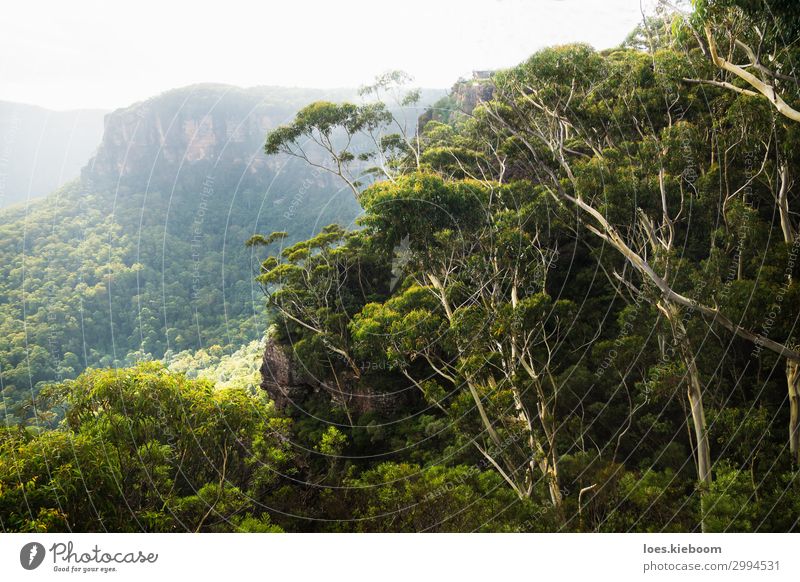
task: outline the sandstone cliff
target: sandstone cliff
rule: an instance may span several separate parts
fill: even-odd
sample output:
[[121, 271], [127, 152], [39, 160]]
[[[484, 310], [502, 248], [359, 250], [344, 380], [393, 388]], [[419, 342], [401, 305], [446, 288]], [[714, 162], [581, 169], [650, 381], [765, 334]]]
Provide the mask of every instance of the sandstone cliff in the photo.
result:
[[265, 390], [273, 400], [278, 408], [286, 412], [303, 411], [304, 403], [311, 395], [323, 393], [333, 404], [342, 408], [352, 418], [368, 412], [374, 412], [387, 415], [408, 403], [414, 396], [408, 390], [392, 393], [381, 392], [370, 385], [369, 380], [354, 378], [352, 374], [343, 373], [340, 378], [342, 385], [341, 389], [335, 385], [315, 378], [304, 371], [303, 366], [292, 357], [291, 349], [278, 343], [273, 338], [266, 342], [261, 368], [261, 388]]
[[173, 179], [180, 168], [204, 162], [228, 169], [245, 167], [250, 174], [266, 168], [274, 170], [281, 162], [280, 158], [264, 156], [262, 149], [267, 131], [289, 120], [302, 105], [317, 99], [342, 99], [350, 96], [351, 91], [329, 91], [264, 87], [245, 89], [221, 84], [200, 84], [173, 90], [128, 107], [116, 110], [106, 116], [104, 134], [96, 156], [83, 172], [90, 177], [111, 177], [138, 181], [145, 177]]
[[494, 89], [489, 72], [480, 72], [485, 75], [471, 80], [460, 80], [452, 86], [448, 94], [427, 110], [418, 118], [418, 128], [422, 128], [430, 121], [436, 121], [446, 123], [451, 123], [460, 115], [470, 115], [479, 104], [492, 99]]

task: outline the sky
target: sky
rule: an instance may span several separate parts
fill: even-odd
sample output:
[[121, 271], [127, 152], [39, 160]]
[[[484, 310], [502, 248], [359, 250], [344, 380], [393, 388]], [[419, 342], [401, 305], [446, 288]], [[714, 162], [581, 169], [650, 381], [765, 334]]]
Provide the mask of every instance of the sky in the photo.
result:
[[[0, 100], [23, 102], [58, 110], [80, 108], [112, 109], [126, 106], [169, 89], [200, 82], [219, 82], [242, 86], [273, 85], [304, 87], [358, 87], [386, 70], [401, 69], [413, 75], [416, 86], [446, 88], [472, 71], [512, 66], [544, 46], [581, 41], [602, 49], [619, 44], [641, 19], [640, 0], [308, 0], [194, 0], [190, 2], [171, 0], [29, 0], [5, 3], [0, 9]], [[653, 0], [642, 0], [646, 10]]]

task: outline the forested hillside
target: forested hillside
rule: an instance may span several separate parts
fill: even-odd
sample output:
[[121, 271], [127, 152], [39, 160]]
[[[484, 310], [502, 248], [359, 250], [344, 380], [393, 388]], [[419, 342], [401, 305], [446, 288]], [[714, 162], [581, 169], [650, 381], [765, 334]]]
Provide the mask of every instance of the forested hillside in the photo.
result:
[[[21, 425], [0, 432], [0, 526], [7, 530], [222, 531], [597, 531], [797, 531], [800, 520], [800, 350], [797, 327], [800, 310], [800, 202], [797, 195], [800, 127], [800, 94], [795, 68], [800, 22], [792, 2], [764, 6], [744, 0], [696, 0], [692, 13], [663, 12], [649, 19], [620, 47], [600, 52], [580, 43], [543, 49], [515, 67], [460, 84], [410, 131], [391, 108], [374, 100], [354, 105], [315, 100], [265, 136], [268, 160], [293, 159], [308, 175], [332, 177], [363, 211], [353, 229], [335, 221], [312, 234], [257, 223], [237, 242], [257, 257], [256, 285], [264, 293], [271, 323], [265, 342], [259, 387], [243, 382], [212, 389], [210, 377], [192, 379], [154, 364], [84, 373], [77, 381], [46, 386], [36, 405], [65, 419], [53, 430]], [[415, 103], [402, 74], [389, 74], [364, 92]]]
[[244, 90], [222, 85], [202, 85], [176, 90], [110, 114], [99, 150], [77, 179], [41, 201], [0, 212], [0, 360], [4, 409], [11, 419], [31, 413], [17, 406], [31, 399], [41, 382], [71, 378], [88, 366], [121, 366], [142, 359], [161, 359], [166, 353], [217, 345], [232, 348], [262, 336], [266, 323], [261, 292], [252, 283], [253, 266], [243, 241], [262, 228], [291, 228], [295, 237], [308, 236], [332, 220], [349, 224], [359, 210], [357, 204], [327, 177], [309, 177], [304, 167], [290, 160], [266, 157], [262, 151], [263, 133], [290, 118], [305, 101], [324, 95], [319, 91], [270, 88]]

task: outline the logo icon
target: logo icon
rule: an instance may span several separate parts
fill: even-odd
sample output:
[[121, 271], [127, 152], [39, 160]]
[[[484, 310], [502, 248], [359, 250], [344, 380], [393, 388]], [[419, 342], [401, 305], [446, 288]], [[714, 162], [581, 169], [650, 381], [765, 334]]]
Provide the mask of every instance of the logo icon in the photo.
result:
[[40, 566], [45, 557], [45, 549], [43, 545], [37, 542], [30, 542], [23, 546], [20, 552], [20, 562], [23, 568], [27, 570], [33, 570]]

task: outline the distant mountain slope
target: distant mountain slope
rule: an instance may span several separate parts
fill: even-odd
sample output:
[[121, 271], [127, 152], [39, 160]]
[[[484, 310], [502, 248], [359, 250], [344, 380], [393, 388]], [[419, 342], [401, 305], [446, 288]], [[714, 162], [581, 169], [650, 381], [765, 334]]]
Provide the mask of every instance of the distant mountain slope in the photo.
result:
[[269, 129], [291, 119], [298, 108], [318, 99], [342, 100], [353, 97], [355, 90], [327, 91], [262, 87], [247, 90], [223, 85], [198, 85], [175, 90], [106, 115], [105, 131], [96, 154], [77, 179], [41, 201], [0, 211], [0, 377], [6, 409], [35, 392], [39, 382], [72, 377], [87, 366], [121, 365], [148, 355], [158, 359], [169, 353], [216, 345], [237, 347], [261, 336], [266, 328], [261, 290], [252, 283], [258, 263], [243, 244], [252, 234], [286, 229], [292, 240], [304, 239], [333, 221], [349, 226], [361, 210], [352, 195], [327, 175], [310, 172], [304, 163], [263, 154], [264, 136]]
[[97, 110], [52, 111], [36, 106], [0, 101], [0, 208], [31, 199], [42, 197], [79, 175], [80, 170], [96, 150], [103, 134], [103, 117], [107, 111]]

